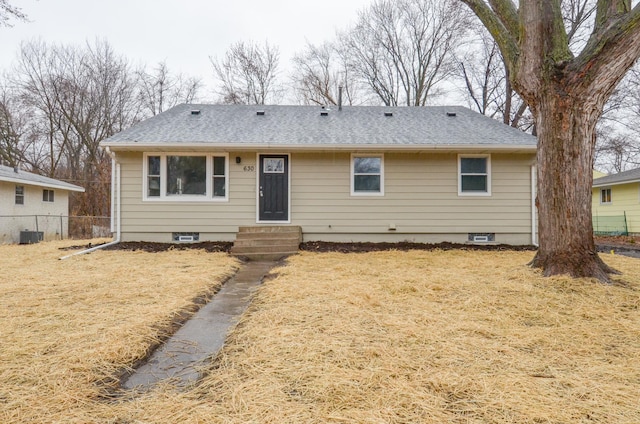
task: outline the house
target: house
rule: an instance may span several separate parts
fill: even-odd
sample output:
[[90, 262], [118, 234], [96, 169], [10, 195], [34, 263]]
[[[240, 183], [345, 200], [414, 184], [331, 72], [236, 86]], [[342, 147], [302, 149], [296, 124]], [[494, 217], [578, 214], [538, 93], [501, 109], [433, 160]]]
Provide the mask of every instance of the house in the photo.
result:
[[69, 192], [84, 192], [84, 188], [58, 180], [27, 172], [19, 169], [0, 165], [0, 243], [36, 242], [40, 240], [47, 240], [63, 238], [68, 235], [68, 204]]
[[432, 242], [490, 242], [523, 245], [535, 243], [534, 171], [536, 138], [463, 107], [380, 107], [358, 106], [333, 107], [303, 106], [207, 105], [181, 105], [144, 121], [102, 142], [114, 160], [113, 229], [122, 241], [234, 241], [240, 226], [300, 226], [304, 241], [365, 242], [399, 241]]
[[593, 224], [595, 233], [640, 235], [640, 168], [635, 169], [594, 179], [592, 195]]

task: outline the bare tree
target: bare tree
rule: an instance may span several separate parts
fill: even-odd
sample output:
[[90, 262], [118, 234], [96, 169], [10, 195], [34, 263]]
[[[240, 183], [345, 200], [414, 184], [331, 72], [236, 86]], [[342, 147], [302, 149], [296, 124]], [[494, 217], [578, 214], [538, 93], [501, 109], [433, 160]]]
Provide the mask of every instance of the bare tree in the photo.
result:
[[294, 56], [293, 61], [294, 67], [291, 77], [296, 95], [303, 104], [312, 105], [338, 105], [339, 88], [342, 87], [342, 98], [343, 104], [353, 105], [364, 101], [364, 95], [359, 91], [358, 83], [353, 76], [345, 52], [340, 50], [334, 43], [326, 42], [318, 47], [308, 43], [304, 51]]
[[426, 104], [440, 83], [457, 70], [453, 50], [459, 46], [468, 27], [467, 11], [456, 2], [431, 0], [376, 0], [371, 6], [360, 13], [357, 23], [353, 28], [340, 36], [340, 41], [349, 55], [353, 71], [379, 98], [386, 105], [422, 106]]
[[25, 105], [31, 108], [33, 144], [32, 153], [46, 153], [47, 160], [42, 162], [42, 155], [33, 155], [31, 166], [40, 172], [85, 186], [87, 193], [74, 195], [71, 212], [92, 215], [107, 215], [109, 208], [108, 201], [110, 162], [103, 149], [98, 146], [100, 141], [130, 125], [137, 119], [134, 81], [128, 62], [116, 55], [105, 41], [83, 47], [51, 45], [40, 42], [22, 44], [20, 59], [17, 65], [16, 85], [20, 90]]
[[11, 19], [16, 19], [22, 21], [27, 21], [27, 16], [22, 12], [21, 8], [16, 7], [11, 5], [8, 0], [0, 0], [0, 26], [11, 26]]
[[[472, 37], [465, 55], [460, 64], [461, 70], [461, 77], [464, 83], [464, 88], [463, 92], [470, 105], [481, 113], [492, 117], [501, 119], [505, 124], [535, 133], [535, 128], [532, 117], [527, 104], [517, 93], [513, 88], [509, 76], [509, 67], [505, 65], [497, 43], [493, 40], [484, 27], [473, 26]], [[563, 19], [571, 49], [577, 49], [585, 43], [592, 28], [590, 19], [595, 11], [595, 0], [563, 0], [561, 3]]]
[[160, 63], [151, 71], [147, 71], [146, 67], [137, 72], [139, 80], [139, 97], [143, 110], [152, 116], [157, 114], [180, 103], [192, 103], [197, 100], [202, 84], [201, 80], [191, 77], [185, 77], [182, 73], [175, 75], [171, 74], [165, 61]]
[[24, 161], [25, 155], [25, 146], [24, 139], [26, 132], [26, 116], [21, 106], [20, 101], [16, 93], [5, 85], [0, 87], [0, 163], [14, 167], [18, 166]]
[[537, 165], [538, 185], [537, 195], [540, 247], [531, 265], [542, 268], [544, 275], [570, 274], [575, 277], [593, 277], [605, 282], [610, 281], [609, 274], [615, 272], [598, 257], [593, 237], [591, 207], [592, 170], [596, 143], [596, 125], [607, 101], [622, 78], [640, 55], [640, 6], [632, 6], [630, 0], [597, 0], [592, 28], [589, 37], [580, 50], [574, 53], [562, 14], [561, 0], [535, 0], [521, 1], [518, 7], [510, 0], [461, 0], [473, 10], [498, 43], [509, 72], [509, 76], [514, 88], [529, 105], [535, 118], [538, 135]]
[[597, 126], [596, 165], [599, 169], [609, 172], [620, 172], [640, 166], [640, 129], [638, 125], [640, 118], [640, 65], [637, 64], [629, 71], [621, 83], [617, 86], [605, 107], [601, 118]]
[[282, 91], [277, 82], [279, 58], [279, 50], [265, 42], [263, 46], [253, 42], [246, 43], [238, 42], [230, 47], [223, 60], [210, 57], [215, 75], [220, 82], [218, 90], [222, 103], [229, 104], [257, 104], [276, 103], [282, 98]]
[[505, 65], [498, 46], [485, 29], [475, 27], [471, 33], [474, 40], [469, 41], [468, 48], [459, 65], [460, 71], [459, 75], [464, 84], [463, 93], [471, 107], [475, 109], [480, 113], [502, 121], [504, 124], [519, 128], [524, 131], [534, 131], [533, 123], [526, 103], [513, 89], [508, 77], [508, 69]]

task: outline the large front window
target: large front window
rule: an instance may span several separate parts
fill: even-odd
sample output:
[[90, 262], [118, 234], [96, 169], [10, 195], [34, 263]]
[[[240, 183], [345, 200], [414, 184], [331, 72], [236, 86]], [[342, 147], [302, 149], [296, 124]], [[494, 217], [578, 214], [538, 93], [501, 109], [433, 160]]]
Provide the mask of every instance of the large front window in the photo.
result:
[[166, 156], [167, 168], [167, 189], [166, 193], [168, 196], [175, 195], [206, 195], [206, 184], [207, 180], [206, 175], [206, 156]]
[[149, 200], [227, 200], [227, 184], [228, 180], [227, 171], [228, 156], [212, 154], [207, 155], [171, 154], [146, 154], [144, 162], [145, 182], [144, 199]]
[[353, 155], [351, 166], [352, 173], [351, 180], [351, 191], [352, 195], [384, 195], [384, 175], [383, 170], [384, 168], [382, 155]]

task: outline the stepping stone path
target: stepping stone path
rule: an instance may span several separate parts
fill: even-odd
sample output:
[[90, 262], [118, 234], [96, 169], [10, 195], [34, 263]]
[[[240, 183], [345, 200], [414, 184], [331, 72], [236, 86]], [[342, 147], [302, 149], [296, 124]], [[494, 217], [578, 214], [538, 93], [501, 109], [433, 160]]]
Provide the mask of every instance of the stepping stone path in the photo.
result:
[[196, 382], [201, 376], [200, 369], [223, 347], [226, 336], [235, 325], [250, 303], [252, 294], [261, 283], [264, 276], [275, 266], [276, 262], [246, 262], [230, 280], [225, 283], [219, 292], [175, 333], [167, 342], [156, 350], [147, 361], [122, 383], [122, 388], [140, 391], [148, 391], [159, 382], [167, 380], [177, 387], [184, 388]]

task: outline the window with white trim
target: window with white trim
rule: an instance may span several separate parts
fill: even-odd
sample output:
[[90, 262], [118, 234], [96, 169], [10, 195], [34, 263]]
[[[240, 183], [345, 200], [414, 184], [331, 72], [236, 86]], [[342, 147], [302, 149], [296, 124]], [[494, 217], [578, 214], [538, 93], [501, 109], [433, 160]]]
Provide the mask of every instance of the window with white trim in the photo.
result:
[[351, 195], [384, 195], [384, 159], [383, 155], [367, 155], [353, 154], [351, 158]]
[[15, 186], [15, 204], [18, 205], [24, 205], [24, 186], [17, 186], [19, 185]]
[[43, 202], [54, 202], [54, 190], [48, 189], [43, 189]]
[[486, 196], [491, 195], [491, 164], [490, 155], [458, 155], [458, 195], [469, 195]]
[[144, 200], [189, 201], [228, 201], [228, 154], [202, 154], [172, 153], [170, 154], [145, 154], [143, 164], [144, 171], [143, 188]]
[[612, 202], [612, 189], [610, 188], [604, 188], [600, 190], [600, 204], [611, 204]]

